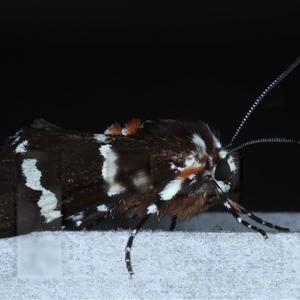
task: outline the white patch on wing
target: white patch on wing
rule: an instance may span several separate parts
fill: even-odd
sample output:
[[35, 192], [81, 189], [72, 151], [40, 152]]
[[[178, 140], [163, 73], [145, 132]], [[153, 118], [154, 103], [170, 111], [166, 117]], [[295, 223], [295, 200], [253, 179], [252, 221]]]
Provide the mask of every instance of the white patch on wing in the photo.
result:
[[42, 174], [37, 168], [36, 164], [38, 159], [25, 159], [22, 164], [22, 170], [23, 174], [26, 179], [26, 186], [34, 190], [43, 192], [37, 204], [41, 209], [41, 215], [45, 217], [47, 223], [48, 223], [62, 216], [61, 211], [55, 211], [56, 207], [57, 207], [58, 201], [54, 193], [44, 188], [41, 184], [41, 178]]
[[108, 184], [109, 185], [108, 190], [108, 196], [112, 196], [120, 193], [120, 192], [124, 191], [124, 188], [113, 180], [117, 172], [117, 166], [115, 162], [117, 158], [117, 156], [112, 150], [110, 145], [104, 145], [99, 148], [100, 152], [104, 158], [104, 160], [102, 168], [102, 175], [104, 179]]
[[26, 146], [27, 148], [28, 144], [28, 141], [26, 140], [22, 142], [16, 147], [15, 152], [15, 153], [19, 154], [17, 153], [23, 154], [27, 152]]
[[102, 168], [102, 175], [104, 179], [107, 183], [112, 184], [114, 183], [114, 175], [115, 177], [117, 171], [117, 167], [115, 163], [116, 158], [117, 160], [117, 155], [113, 152], [110, 145], [104, 145], [99, 148], [99, 150], [100, 152], [104, 158], [104, 160]]
[[101, 212], [107, 212], [109, 210], [107, 206], [103, 204], [98, 206], [97, 205], [97, 210]]
[[108, 190], [107, 194], [109, 195], [107, 196], [111, 196], [116, 195], [124, 191], [125, 190], [120, 184], [116, 183], [114, 183]]
[[104, 134], [94, 134], [94, 138], [99, 142], [106, 142], [107, 136]]
[[216, 181], [218, 185], [224, 193], [228, 192], [230, 189], [232, 187], [228, 184], [226, 184], [222, 181]]
[[180, 189], [182, 184], [182, 180], [178, 178], [176, 179], [175, 179], [166, 185], [164, 188], [160, 193], [161, 199], [165, 201], [167, 201], [173, 198], [177, 193]]

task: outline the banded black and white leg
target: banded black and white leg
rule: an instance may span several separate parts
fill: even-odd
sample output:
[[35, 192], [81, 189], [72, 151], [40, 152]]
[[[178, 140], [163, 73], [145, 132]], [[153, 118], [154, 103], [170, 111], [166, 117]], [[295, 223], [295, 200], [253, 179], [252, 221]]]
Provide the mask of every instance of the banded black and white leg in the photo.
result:
[[233, 206], [237, 208], [235, 209], [243, 214], [246, 214], [249, 218], [264, 226], [268, 227], [272, 229], [275, 229], [279, 231], [283, 231], [288, 232], [289, 230], [290, 229], [286, 228], [273, 224], [262, 219], [250, 212], [240, 205], [234, 202], [229, 199], [227, 199], [232, 205]]
[[130, 275], [130, 276], [134, 274], [132, 267], [131, 260], [131, 251], [133, 243], [134, 238], [142, 227], [152, 214], [156, 214], [159, 215], [159, 210], [161, 206], [166, 202], [159, 200], [152, 204], [147, 208], [147, 212], [145, 216], [144, 216], [138, 224], [131, 232], [126, 245], [125, 252], [125, 260], [127, 269]]
[[279, 226], [263, 220], [255, 215], [247, 211], [246, 209], [234, 202], [229, 199], [225, 198], [223, 201], [223, 204], [235, 218], [237, 222], [243, 225], [252, 230], [257, 231], [266, 239], [268, 238], [268, 237], [265, 231], [258, 227], [253, 225], [242, 219], [239, 213], [243, 214], [247, 214], [248, 217], [258, 223], [267, 227], [281, 231], [289, 231], [289, 229], [288, 228], [284, 228]]

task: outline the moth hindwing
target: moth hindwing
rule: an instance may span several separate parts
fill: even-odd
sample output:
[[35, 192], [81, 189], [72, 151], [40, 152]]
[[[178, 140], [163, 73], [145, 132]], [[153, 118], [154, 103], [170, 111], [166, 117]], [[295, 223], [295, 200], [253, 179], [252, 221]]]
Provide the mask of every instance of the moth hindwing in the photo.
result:
[[241, 215], [247, 214], [249, 218], [258, 223], [277, 230], [286, 231], [289, 230], [262, 220], [229, 198], [228, 194], [235, 186], [238, 168], [238, 160], [237, 151], [241, 148], [253, 144], [266, 142], [297, 143], [300, 141], [283, 138], [269, 138], [250, 141], [232, 148], [233, 142], [253, 110], [268, 92], [300, 62], [299, 58], [272, 83], [254, 103], [233, 137], [229, 146], [222, 145], [217, 132], [201, 121], [162, 120], [141, 122], [137, 119], [132, 119], [123, 128], [118, 124], [114, 124], [106, 129], [105, 134], [94, 134], [62, 129], [42, 119], [36, 119], [32, 126], [23, 128], [6, 140], [1, 156], [0, 165], [1, 182], [0, 187], [1, 200], [0, 205], [0, 236], [5, 237], [17, 235], [39, 230], [75, 230], [92, 229], [105, 218], [117, 214], [129, 218], [141, 217], [140, 221], [130, 234], [125, 251], [126, 264], [129, 274], [133, 274], [130, 254], [134, 237], [150, 217], [156, 218], [167, 215], [173, 218], [169, 229], [174, 230], [177, 220], [182, 221], [202, 213], [215, 204], [223, 204], [240, 224], [259, 232], [267, 239], [266, 233], [262, 229], [243, 220]]

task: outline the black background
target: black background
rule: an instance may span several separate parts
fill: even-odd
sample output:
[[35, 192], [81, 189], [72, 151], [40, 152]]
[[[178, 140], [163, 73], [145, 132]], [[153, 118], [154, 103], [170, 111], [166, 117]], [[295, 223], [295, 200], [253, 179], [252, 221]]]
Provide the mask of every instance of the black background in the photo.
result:
[[[177, 2], [171, 1], [136, 2], [110, 1], [1, 1], [0, 11], [1, 31], [1, 75], [0, 142], [23, 126], [31, 124], [35, 118], [41, 117], [63, 128], [100, 133], [109, 125], [117, 121], [123, 123], [134, 117], [139, 117], [143, 120], [162, 118], [197, 118], [220, 130], [222, 144], [228, 143], [247, 111], [263, 89], [300, 55], [300, 9], [299, 2], [282, 1], [278, 2], [210, 1]], [[249, 147], [240, 152], [242, 157], [241, 203], [250, 210], [281, 211], [300, 211], [299, 188], [300, 146], [290, 145], [268, 144]], [[278, 137], [300, 138], [299, 128], [300, 66], [278, 85], [255, 111], [237, 139], [237, 143], [261, 137]]]

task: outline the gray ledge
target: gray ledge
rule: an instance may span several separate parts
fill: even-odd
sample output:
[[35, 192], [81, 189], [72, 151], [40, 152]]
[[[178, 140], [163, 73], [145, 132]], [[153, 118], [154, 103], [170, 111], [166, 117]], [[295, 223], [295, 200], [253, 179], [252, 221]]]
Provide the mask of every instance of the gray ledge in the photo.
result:
[[217, 299], [300, 299], [300, 233], [268, 233], [269, 237], [266, 241], [260, 234], [253, 232], [179, 232], [141, 231], [135, 238], [132, 250], [132, 263], [135, 274], [130, 278], [125, 266], [124, 251], [129, 232], [125, 231], [91, 232], [54, 232], [32, 233], [18, 238], [0, 239], [0, 299], [159, 299]]

